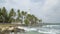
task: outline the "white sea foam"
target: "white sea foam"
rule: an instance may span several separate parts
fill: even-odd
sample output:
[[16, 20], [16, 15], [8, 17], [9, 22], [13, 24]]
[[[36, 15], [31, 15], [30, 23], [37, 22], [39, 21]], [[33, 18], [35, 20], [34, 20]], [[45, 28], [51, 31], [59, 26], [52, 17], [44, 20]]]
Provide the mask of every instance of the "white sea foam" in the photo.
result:
[[52, 32], [41, 31], [40, 30], [37, 32], [44, 33], [50, 33]]
[[36, 31], [38, 29], [32, 28], [24, 28], [24, 30], [29, 31]]
[[43, 29], [38, 30], [39, 33], [50, 34], [55, 34], [60, 33], [60, 30], [59, 29], [55, 29], [52, 27], [59, 28], [60, 25], [46, 25], [41, 28]]
[[56, 34], [56, 32], [52, 31], [54, 32], [50, 31], [43, 31], [39, 30], [38, 32], [40, 33], [49, 34]]
[[19, 27], [17, 28], [24, 29], [26, 31], [36, 31], [38, 29], [34, 28], [24, 27]]
[[[52, 27], [57, 27], [59, 25], [46, 25], [46, 26], [39, 28], [35, 28], [25, 27], [21, 27], [26, 31], [36, 31], [40, 33], [47, 34], [55, 34], [60, 32], [60, 30], [57, 30]], [[50, 30], [50, 28], [51, 28], [51, 29]]]
[[55, 26], [56, 27], [60, 25], [45, 25], [41, 27], [54, 27]]

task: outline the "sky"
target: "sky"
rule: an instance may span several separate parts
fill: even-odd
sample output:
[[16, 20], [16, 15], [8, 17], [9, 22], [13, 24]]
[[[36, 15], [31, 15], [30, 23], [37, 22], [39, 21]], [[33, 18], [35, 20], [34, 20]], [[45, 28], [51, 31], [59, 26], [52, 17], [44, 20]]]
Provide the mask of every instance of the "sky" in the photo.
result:
[[43, 22], [48, 23], [60, 23], [60, 0], [0, 0], [0, 8], [4, 6], [4, 8], [5, 6], [7, 10], [11, 9], [11, 8], [23, 10], [28, 12], [29, 13], [36, 15], [38, 18], [42, 19]]

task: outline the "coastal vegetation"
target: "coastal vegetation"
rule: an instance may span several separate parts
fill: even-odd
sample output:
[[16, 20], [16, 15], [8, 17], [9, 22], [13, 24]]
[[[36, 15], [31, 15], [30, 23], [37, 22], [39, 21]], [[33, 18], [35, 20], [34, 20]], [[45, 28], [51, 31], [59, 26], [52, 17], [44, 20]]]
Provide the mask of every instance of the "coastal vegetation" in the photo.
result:
[[8, 23], [19, 23], [27, 25], [32, 24], [30, 25], [36, 24], [42, 21], [42, 20], [38, 18], [34, 15], [33, 14], [29, 14], [25, 11], [20, 11], [19, 8], [16, 12], [13, 8], [9, 11], [4, 7], [2, 8], [0, 8], [0, 23], [5, 23], [3, 24]]

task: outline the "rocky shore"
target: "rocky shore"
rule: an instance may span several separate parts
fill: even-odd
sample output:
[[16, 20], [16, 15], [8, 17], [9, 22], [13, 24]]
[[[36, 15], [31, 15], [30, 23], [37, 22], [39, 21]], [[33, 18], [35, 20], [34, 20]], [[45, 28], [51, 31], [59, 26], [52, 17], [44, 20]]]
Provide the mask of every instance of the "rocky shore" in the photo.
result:
[[0, 27], [0, 34], [11, 34], [9, 33], [14, 32], [16, 34], [18, 32], [24, 32], [26, 31], [22, 28], [18, 28], [18, 26], [10, 26], [8, 27]]

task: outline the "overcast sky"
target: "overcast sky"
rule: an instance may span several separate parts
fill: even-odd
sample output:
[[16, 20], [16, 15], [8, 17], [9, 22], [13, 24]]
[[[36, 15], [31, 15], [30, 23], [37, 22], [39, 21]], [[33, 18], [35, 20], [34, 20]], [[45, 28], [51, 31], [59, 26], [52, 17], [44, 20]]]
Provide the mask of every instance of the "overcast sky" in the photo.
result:
[[[35, 15], [43, 20], [43, 22], [46, 22], [51, 23], [49, 22], [54, 23], [60, 23], [60, 0], [0, 0], [0, 7], [1, 7], [5, 6], [8, 10], [12, 8], [23, 10], [30, 12], [30, 13]], [[29, 11], [29, 9], [30, 9], [30, 10]]]

